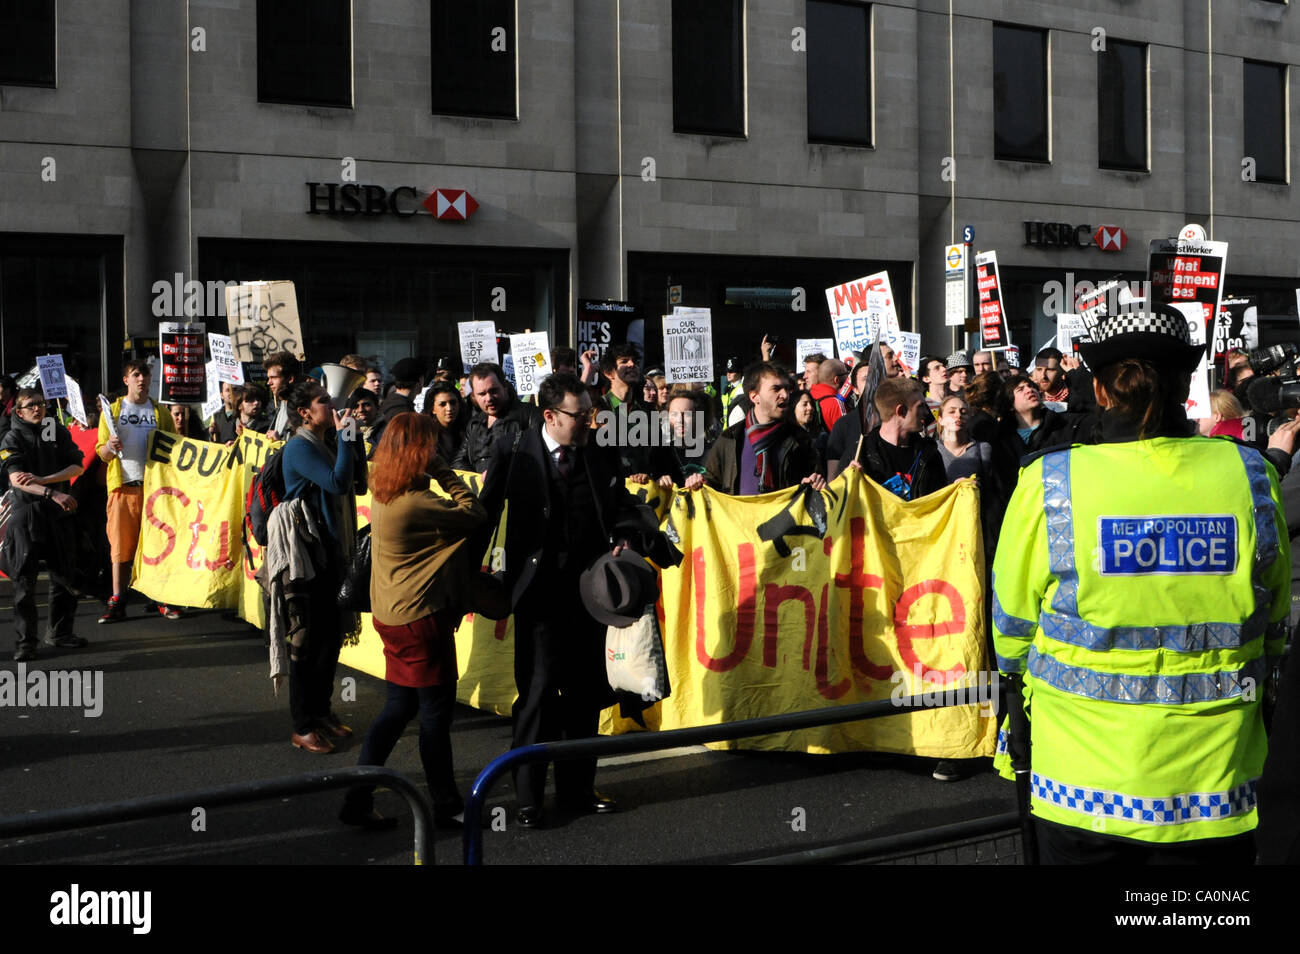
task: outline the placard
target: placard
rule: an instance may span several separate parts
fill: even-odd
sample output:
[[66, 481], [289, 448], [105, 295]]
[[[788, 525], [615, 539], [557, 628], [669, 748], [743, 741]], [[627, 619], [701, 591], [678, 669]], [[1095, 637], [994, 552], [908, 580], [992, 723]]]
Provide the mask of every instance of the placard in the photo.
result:
[[293, 281], [278, 280], [254, 282], [227, 287], [225, 291], [228, 324], [236, 355], [240, 361], [261, 363], [266, 356], [278, 352], [289, 352], [302, 360], [305, 356], [295, 289]]
[[40, 383], [45, 399], [51, 401], [67, 396], [66, 379], [66, 374], [62, 355], [44, 355], [36, 358], [40, 379]]
[[1011, 344], [1010, 335], [1000, 290], [1000, 278], [995, 250], [977, 254], [975, 258], [981, 341], [981, 350], [1003, 349]]
[[886, 331], [899, 329], [896, 309], [887, 271], [882, 271], [825, 290], [832, 323], [833, 334], [839, 359], [851, 358], [854, 351], [866, 351], [880, 338], [878, 323], [882, 316], [886, 323]]
[[201, 417], [206, 421], [210, 421], [216, 413], [222, 409], [224, 404], [221, 392], [221, 380], [218, 375], [218, 362], [215, 358], [205, 364], [206, 390], [206, 399], [201, 408]]
[[68, 410], [72, 417], [84, 427], [89, 426], [85, 407], [80, 387], [75, 380], [65, 374], [65, 385], [67, 405]]
[[209, 372], [220, 382], [227, 382], [233, 385], [245, 385], [243, 365], [236, 355], [233, 341], [229, 336], [216, 333], [208, 333], [208, 340], [211, 357]]
[[663, 316], [663, 332], [666, 382], [670, 384], [678, 383], [709, 382], [713, 376], [713, 364], [711, 314], [692, 314], [684, 316], [675, 315]]
[[160, 403], [195, 403], [205, 399], [205, 325], [201, 322], [182, 323], [176, 322], [164, 322], [159, 324], [159, 343], [161, 355], [160, 392]]
[[542, 380], [552, 373], [548, 336], [546, 332], [533, 332], [522, 334], [509, 335], [511, 355], [514, 359], [514, 370], [516, 381], [516, 391], [521, 398], [537, 394]]
[[[1199, 321], [1203, 336], [1206, 328], [1212, 329], [1221, 305], [1223, 280], [1229, 243], [1197, 240], [1161, 239], [1150, 242], [1147, 278], [1150, 284], [1152, 304], [1198, 304], [1203, 312]], [[1187, 309], [1180, 309], [1187, 315]]]
[[1056, 316], [1057, 324], [1056, 347], [1064, 356], [1073, 354], [1077, 352], [1077, 343], [1087, 337], [1087, 330], [1083, 319], [1079, 314], [1060, 313]]
[[[1199, 362], [1192, 376], [1190, 391], [1185, 406], [1187, 417], [1193, 420], [1209, 417], [1213, 411], [1210, 405], [1210, 359], [1208, 353], [1203, 353]], [[1192, 344], [1205, 344], [1207, 339], [1206, 312], [1203, 304], [1196, 302], [1170, 303], [1187, 318]]]
[[1258, 330], [1256, 301], [1253, 296], [1237, 298], [1225, 298], [1221, 301], [1216, 320], [1212, 354], [1216, 357], [1230, 350], [1251, 350], [1258, 347]]
[[1012, 345], [1008, 345], [1004, 350], [1005, 356], [1008, 363], [1009, 367], [1017, 369], [1021, 368], [1020, 359], [1020, 355], [1018, 346]]
[[829, 358], [835, 351], [835, 342], [833, 338], [798, 338], [796, 342], [796, 368], [801, 367], [808, 356], [815, 354], [821, 354]]
[[906, 375], [915, 375], [919, 369], [921, 338], [920, 333], [910, 332], [900, 332], [899, 337], [899, 347], [894, 348], [897, 357]]
[[495, 324], [491, 321], [458, 322], [460, 349], [464, 370], [466, 374], [475, 365], [482, 362], [501, 363], [497, 345]]

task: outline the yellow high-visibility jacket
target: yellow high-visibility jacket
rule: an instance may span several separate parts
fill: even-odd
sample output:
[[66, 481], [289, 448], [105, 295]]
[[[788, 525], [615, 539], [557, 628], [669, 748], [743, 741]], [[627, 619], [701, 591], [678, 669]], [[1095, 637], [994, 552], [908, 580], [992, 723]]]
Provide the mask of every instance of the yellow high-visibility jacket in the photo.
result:
[[1047, 821], [1146, 842], [1168, 843], [1235, 835], [1256, 827], [1255, 790], [1267, 750], [1260, 708], [1270, 659], [1283, 650], [1289, 607], [1290, 549], [1276, 473], [1259, 452], [1221, 438], [1164, 438], [1068, 448], [1048, 453], [1025, 466], [1005, 516], [994, 566], [994, 642], [1001, 671], [1024, 674], [1026, 703], [1032, 726], [1032, 813]]

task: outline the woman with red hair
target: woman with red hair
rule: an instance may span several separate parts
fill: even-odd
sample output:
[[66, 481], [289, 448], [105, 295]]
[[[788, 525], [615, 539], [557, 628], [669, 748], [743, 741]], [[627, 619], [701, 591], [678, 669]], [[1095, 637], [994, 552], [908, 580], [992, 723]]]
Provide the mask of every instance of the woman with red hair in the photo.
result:
[[[454, 777], [450, 736], [458, 678], [454, 633], [463, 613], [458, 597], [465, 592], [464, 560], [451, 560], [488, 515], [475, 496], [437, 454], [439, 425], [432, 416], [408, 412], [393, 417], [375, 450], [371, 472], [371, 601], [374, 626], [383, 640], [386, 665], [387, 703], [365, 737], [358, 765], [383, 765], [411, 719], [420, 714], [419, 750], [434, 809], [434, 822], [440, 827], [457, 827], [463, 804]], [[397, 820], [380, 816], [373, 808], [373, 786], [357, 786], [349, 791], [339, 819], [364, 828], [390, 828]], [[431, 491], [430, 481], [437, 481], [447, 496]]]

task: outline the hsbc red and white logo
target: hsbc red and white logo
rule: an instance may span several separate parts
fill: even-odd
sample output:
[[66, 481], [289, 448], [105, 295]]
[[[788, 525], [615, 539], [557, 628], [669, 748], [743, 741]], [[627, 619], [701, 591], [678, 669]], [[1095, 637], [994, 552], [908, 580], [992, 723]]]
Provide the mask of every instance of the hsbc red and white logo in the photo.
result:
[[1123, 251], [1127, 244], [1127, 236], [1123, 229], [1117, 226], [1102, 225], [1098, 227], [1093, 236], [1094, 244], [1103, 251]]
[[478, 207], [478, 204], [466, 190], [436, 189], [424, 199], [422, 204], [439, 219], [464, 221], [469, 218]]
[[392, 215], [400, 217], [410, 217], [426, 212], [441, 221], [466, 221], [478, 208], [480, 204], [464, 189], [436, 189], [420, 199], [420, 190], [410, 186], [402, 186], [389, 190], [377, 185], [350, 183], [345, 184], [308, 182], [308, 214], [336, 216], [375, 216]]

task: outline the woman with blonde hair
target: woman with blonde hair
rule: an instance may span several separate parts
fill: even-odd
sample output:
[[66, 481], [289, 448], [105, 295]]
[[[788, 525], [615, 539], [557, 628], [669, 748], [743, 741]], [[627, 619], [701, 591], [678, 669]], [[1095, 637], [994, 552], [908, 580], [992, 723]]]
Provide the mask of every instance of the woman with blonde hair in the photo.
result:
[[[470, 533], [488, 516], [476, 497], [437, 454], [440, 427], [432, 415], [406, 412], [393, 417], [374, 452], [371, 482], [371, 604], [374, 626], [383, 641], [386, 669], [387, 703], [365, 737], [358, 765], [383, 765], [411, 719], [420, 714], [419, 750], [434, 809], [434, 822], [440, 827], [457, 827], [463, 804], [454, 777], [450, 736], [458, 675], [454, 635], [463, 611], [460, 599], [466, 590], [464, 559], [455, 559]], [[357, 786], [349, 791], [339, 820], [370, 829], [392, 827], [396, 819], [384, 818], [373, 810], [373, 786]], [[446, 495], [435, 493], [429, 485], [436, 480]]]
[[1211, 416], [1197, 420], [1198, 432], [1203, 436], [1228, 436], [1239, 440], [1243, 439], [1243, 421], [1247, 412], [1231, 391], [1220, 389], [1210, 393]]

